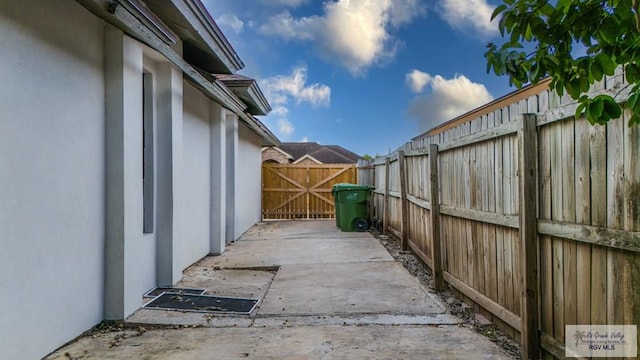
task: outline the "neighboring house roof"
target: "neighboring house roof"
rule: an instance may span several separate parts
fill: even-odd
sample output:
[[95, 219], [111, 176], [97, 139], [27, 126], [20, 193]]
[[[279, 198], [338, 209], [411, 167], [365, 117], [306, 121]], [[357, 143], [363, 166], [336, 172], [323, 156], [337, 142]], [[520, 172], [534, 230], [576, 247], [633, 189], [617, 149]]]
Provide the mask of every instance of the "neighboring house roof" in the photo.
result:
[[312, 153], [317, 150], [322, 146], [316, 142], [283, 142], [279, 147], [279, 148], [292, 156], [294, 160], [300, 158], [305, 155]]
[[279, 152], [285, 156], [288, 159], [292, 161], [293, 160], [293, 156], [290, 154], [284, 151], [278, 147], [264, 147], [260, 150], [263, 152], [268, 149], [274, 149], [274, 150]]
[[325, 163], [329, 164], [334, 163], [356, 163], [362, 157], [338, 145], [322, 145], [315, 142], [283, 142], [279, 148], [293, 157], [294, 163], [300, 161], [303, 157], [307, 156], [316, 161], [321, 163]]
[[307, 154], [299, 158], [293, 162], [293, 164], [297, 164], [302, 162], [305, 160], [309, 160], [318, 164], [322, 164], [324, 163], [320, 161], [313, 157], [313, 156]]

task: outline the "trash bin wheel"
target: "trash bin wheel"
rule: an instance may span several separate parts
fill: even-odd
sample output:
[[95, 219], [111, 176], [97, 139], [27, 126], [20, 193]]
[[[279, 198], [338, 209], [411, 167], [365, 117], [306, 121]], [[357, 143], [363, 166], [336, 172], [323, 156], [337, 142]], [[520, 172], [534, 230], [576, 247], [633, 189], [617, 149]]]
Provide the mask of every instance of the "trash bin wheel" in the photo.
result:
[[354, 227], [356, 231], [361, 232], [367, 231], [369, 227], [369, 224], [367, 220], [365, 219], [359, 218], [354, 221]]

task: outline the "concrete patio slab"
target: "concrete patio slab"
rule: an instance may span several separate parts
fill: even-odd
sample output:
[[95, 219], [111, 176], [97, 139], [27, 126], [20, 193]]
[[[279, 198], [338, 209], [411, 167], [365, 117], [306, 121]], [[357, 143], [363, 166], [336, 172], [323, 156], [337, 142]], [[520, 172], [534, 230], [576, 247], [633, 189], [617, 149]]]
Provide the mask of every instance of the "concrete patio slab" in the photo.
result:
[[281, 267], [276, 276], [273, 283], [258, 312], [259, 316], [274, 315], [332, 314], [351, 314], [355, 313], [368, 314], [376, 313], [395, 314], [431, 314], [444, 312], [444, 307], [439, 304], [424, 289], [423, 285], [396, 262], [370, 262], [366, 263], [354, 263], [291, 265]]
[[341, 233], [333, 221], [291, 221], [259, 224], [228, 247], [224, 255], [207, 257], [184, 271], [184, 278], [176, 285], [180, 287], [203, 288], [210, 294], [261, 299], [257, 310], [249, 316], [233, 316], [209, 313], [140, 309], [126, 320], [127, 325], [143, 327], [112, 332], [98, 332], [80, 339], [50, 355], [47, 359], [247, 359], [508, 359], [501, 349], [486, 338], [461, 324], [461, 320], [447, 312], [445, 305], [399, 263], [394, 260], [380, 243], [368, 233]]
[[150, 330], [142, 333], [135, 331], [101, 334], [94, 338], [82, 338], [73, 347], [60, 350], [52, 355], [48, 359], [65, 359], [73, 358], [92, 359], [242, 359], [466, 359], [509, 359], [502, 351], [488, 340], [468, 329], [460, 326], [308, 326], [252, 328], [204, 328], [172, 330]]
[[276, 271], [223, 269], [216, 269], [198, 264], [197, 266], [193, 266], [185, 271], [183, 279], [177, 283], [176, 287], [197, 288], [205, 289], [207, 295], [263, 299], [275, 276]]
[[[325, 233], [300, 233], [296, 238], [282, 239], [274, 238], [259, 240], [245, 240], [244, 236], [238, 241], [228, 246], [226, 252], [219, 256], [205, 258], [201, 266], [228, 268], [249, 268], [278, 266], [296, 264], [328, 264], [379, 261], [390, 261], [394, 260], [380, 243], [368, 233], [353, 233], [348, 237], [341, 236], [339, 231], [334, 228], [329, 222], [321, 221], [325, 229]], [[293, 222], [295, 223], [315, 224], [312, 222]]]
[[256, 225], [243, 234], [240, 240], [259, 240], [306, 239], [329, 238], [358, 238], [369, 233], [353, 232], [343, 232], [335, 226], [335, 220], [331, 219], [325, 220], [308, 220], [286, 221], [277, 221], [263, 222]]

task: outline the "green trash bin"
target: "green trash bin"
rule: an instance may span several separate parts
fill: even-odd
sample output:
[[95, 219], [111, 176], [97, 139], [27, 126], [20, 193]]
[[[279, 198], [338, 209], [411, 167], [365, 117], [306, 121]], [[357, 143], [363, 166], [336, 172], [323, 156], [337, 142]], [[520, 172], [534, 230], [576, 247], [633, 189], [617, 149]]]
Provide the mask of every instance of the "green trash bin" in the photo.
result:
[[339, 184], [335, 184], [332, 188], [332, 195], [334, 199], [335, 219], [336, 223], [336, 227], [340, 228], [340, 206], [339, 202], [338, 193], [343, 188], [348, 188], [352, 186], [354, 186], [354, 184], [346, 183], [337, 183]]
[[332, 192], [334, 198], [336, 209], [336, 226], [345, 232], [362, 231], [366, 231], [369, 227], [368, 201], [371, 188], [370, 186], [364, 186], [353, 184], [348, 184], [344, 183], [334, 185]]

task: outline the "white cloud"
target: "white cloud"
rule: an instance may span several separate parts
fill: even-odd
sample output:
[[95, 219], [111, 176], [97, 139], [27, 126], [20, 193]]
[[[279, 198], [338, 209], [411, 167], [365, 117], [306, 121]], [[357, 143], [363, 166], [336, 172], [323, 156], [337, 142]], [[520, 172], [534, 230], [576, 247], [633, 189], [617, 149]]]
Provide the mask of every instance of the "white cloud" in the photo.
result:
[[278, 132], [286, 136], [291, 134], [293, 133], [295, 129], [292, 124], [288, 119], [284, 118], [280, 118], [277, 123], [278, 125]]
[[437, 7], [441, 17], [453, 28], [458, 30], [476, 33], [484, 37], [489, 37], [498, 34], [497, 24], [491, 22], [491, 15], [495, 7], [487, 3], [487, 0], [441, 0]]
[[261, 0], [261, 3], [268, 6], [281, 6], [292, 7], [296, 7], [309, 3], [309, 0]]
[[244, 27], [244, 23], [236, 15], [230, 14], [224, 14], [220, 16], [220, 17], [216, 19], [216, 23], [220, 26], [225, 29], [229, 29], [238, 34], [242, 32]]
[[427, 130], [444, 122], [486, 103], [492, 100], [493, 98], [484, 85], [477, 83], [471, 81], [463, 75], [457, 75], [450, 79], [446, 79], [439, 75], [433, 76], [427, 74], [430, 79], [425, 86], [428, 86], [430, 91], [413, 99], [407, 112], [410, 117], [417, 120], [422, 130]]
[[302, 142], [304, 143], [309, 142], [309, 140], [307, 136], [303, 136], [301, 140], [298, 142]]
[[288, 108], [287, 108], [283, 106], [279, 105], [273, 107], [271, 112], [269, 113], [271, 114], [283, 117], [285, 117], [287, 116], [289, 111]]
[[272, 16], [264, 24], [259, 27], [259, 31], [263, 34], [268, 35], [273, 35], [281, 37], [287, 40], [312, 40], [317, 29], [320, 25], [318, 17], [308, 17], [297, 19], [292, 16], [287, 10], [283, 12]]
[[312, 41], [316, 46], [319, 52], [329, 61], [333, 61], [346, 68], [354, 75], [360, 74], [373, 64], [379, 63], [394, 56], [397, 44], [391, 33], [393, 28], [408, 23], [425, 12], [418, 0], [337, 0], [326, 2], [323, 7], [324, 14], [297, 18], [293, 17], [288, 11], [272, 16], [259, 29], [261, 33], [268, 35], [276, 35], [288, 40], [295, 40]]
[[280, 75], [265, 79], [261, 82], [261, 86], [270, 103], [277, 104], [286, 104], [291, 97], [299, 104], [305, 102], [315, 106], [326, 106], [330, 105], [331, 89], [329, 86], [319, 83], [307, 84], [307, 69], [304, 65], [294, 68], [290, 75]]
[[306, 66], [300, 66], [293, 69], [289, 75], [280, 75], [268, 78], [260, 81], [260, 85], [269, 102], [273, 105], [273, 109], [268, 115], [265, 120], [269, 125], [273, 125], [279, 135], [285, 139], [290, 139], [295, 130], [293, 123], [288, 119], [289, 111], [288, 105], [291, 101], [295, 101], [296, 104], [307, 103], [313, 106], [330, 106], [331, 90], [329, 86], [319, 83], [307, 84], [307, 70]]
[[413, 92], [418, 93], [422, 92], [424, 88], [432, 79], [431, 75], [416, 69], [414, 69], [410, 73], [405, 74], [405, 79], [407, 83]]

